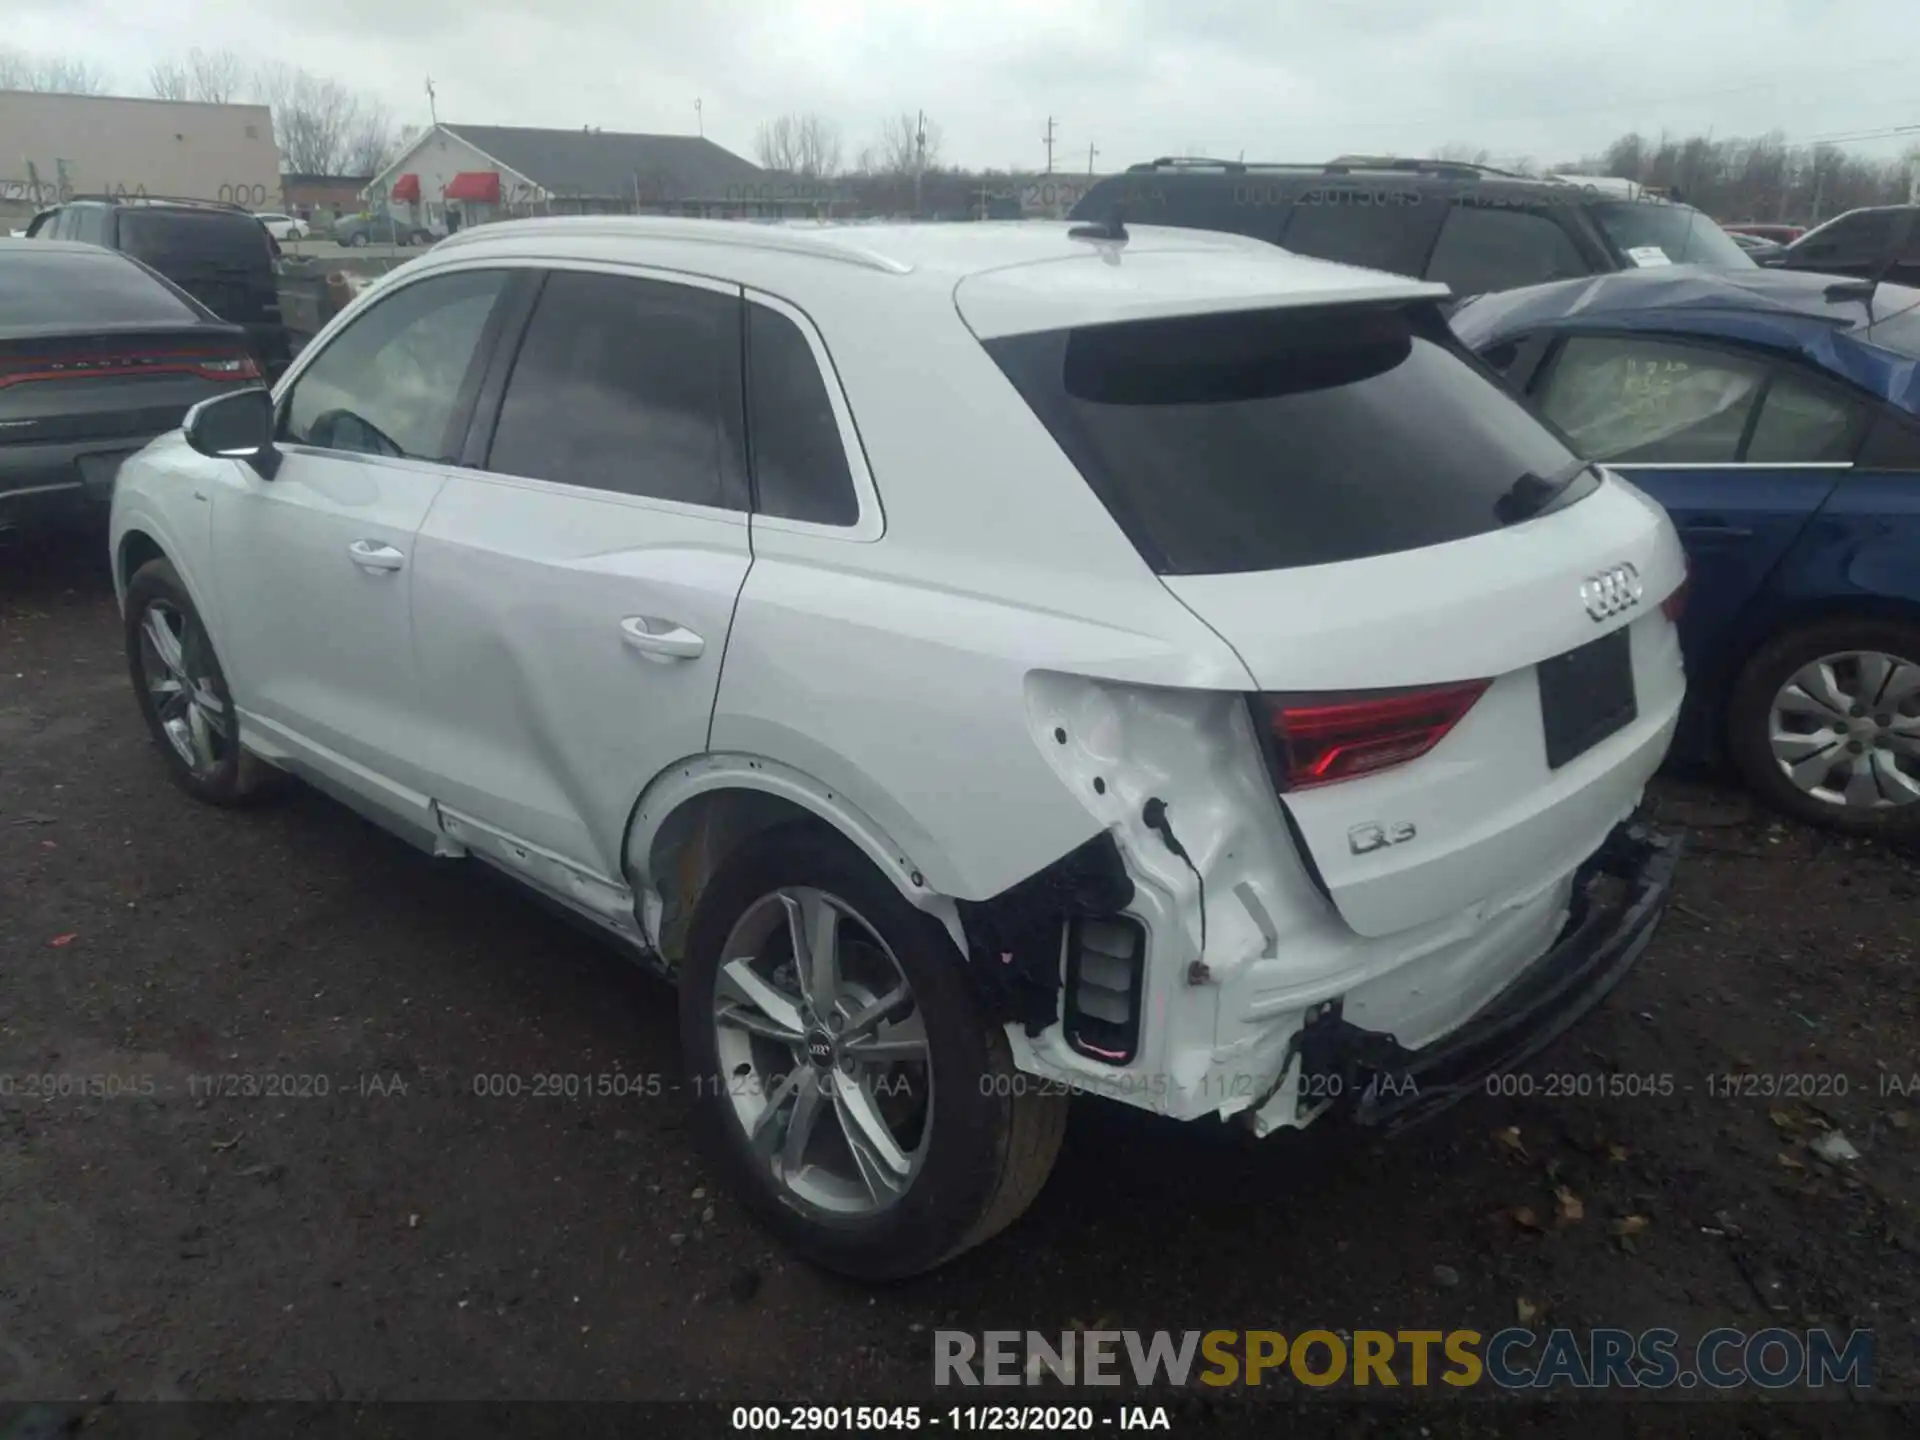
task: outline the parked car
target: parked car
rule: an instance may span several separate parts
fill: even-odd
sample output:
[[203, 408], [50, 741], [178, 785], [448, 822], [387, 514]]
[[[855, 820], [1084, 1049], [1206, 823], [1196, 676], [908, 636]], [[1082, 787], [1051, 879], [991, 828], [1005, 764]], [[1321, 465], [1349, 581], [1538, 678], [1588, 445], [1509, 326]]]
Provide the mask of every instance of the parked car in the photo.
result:
[[244, 327], [264, 371], [270, 376], [284, 370], [290, 351], [280, 312], [275, 264], [279, 246], [259, 220], [240, 207], [200, 200], [118, 196], [76, 197], [35, 217], [29, 232], [35, 238], [88, 243], [125, 252], [186, 290], [220, 318]]
[[1667, 747], [1685, 689], [1670, 603], [1684, 580], [1681, 547], [1657, 505], [1577, 458], [1461, 349], [1438, 312], [1439, 287], [1302, 258], [1235, 236], [1038, 224], [783, 229], [692, 219], [535, 219], [459, 232], [358, 300], [267, 393], [213, 401], [124, 468], [110, 549], [137, 698], [174, 780], [215, 805], [255, 800], [290, 770], [433, 851], [498, 865], [676, 979], [690, 1089], [720, 1164], [764, 1221], [815, 1262], [869, 1277], [924, 1271], [1011, 1223], [1044, 1183], [1074, 1088], [1182, 1119], [1239, 1115], [1258, 1133], [1309, 1123], [1336, 1099], [1358, 1119], [1403, 1123], [1468, 1095], [1572, 1021], [1634, 961], [1665, 906], [1676, 851], [1628, 821]]
[[1920, 286], [1920, 205], [1865, 207], [1848, 211], [1805, 233], [1786, 248], [1785, 252], [1770, 263], [1785, 269], [1862, 277], [1878, 274], [1883, 263], [1889, 264], [1882, 278], [1907, 286]]
[[1102, 220], [1118, 209], [1127, 221], [1229, 231], [1272, 242], [1297, 253], [1426, 278], [1447, 285], [1460, 297], [1560, 279], [1670, 263], [1701, 263], [1745, 269], [1754, 263], [1711, 219], [1691, 207], [1655, 196], [1629, 181], [1596, 177], [1530, 178], [1486, 167], [1438, 161], [1351, 158], [1324, 165], [1273, 165], [1181, 159], [1159, 159], [1096, 182], [1071, 212], [1076, 220]]
[[1773, 242], [1784, 247], [1806, 233], [1806, 227], [1792, 224], [1764, 222], [1742, 222], [1721, 227], [1737, 240], [1743, 234]]
[[1786, 247], [1783, 243], [1746, 232], [1729, 232], [1731, 237], [1757, 264], [1766, 265], [1774, 263], [1785, 253]]
[[277, 212], [255, 213], [257, 218], [276, 241], [293, 241], [306, 238], [311, 233], [308, 224], [297, 217]]
[[1920, 835], [1920, 290], [1855, 283], [1781, 271], [1719, 272], [1679, 269], [1517, 291], [1472, 302], [1454, 315], [1455, 328], [1584, 453], [1625, 475], [1670, 510], [1690, 557], [1693, 583], [1680, 631], [1689, 666], [1691, 701], [1676, 753], [1700, 761], [1730, 760], [1754, 792], [1793, 817], [1859, 834]]
[[177, 427], [189, 407], [200, 400], [259, 383], [260, 373], [241, 328], [220, 321], [194, 299], [132, 258], [84, 244], [48, 243], [0, 246], [0, 531], [103, 520], [119, 462], [156, 435]]
[[386, 215], [355, 215], [342, 217], [334, 223], [331, 238], [339, 245], [360, 248], [372, 244], [394, 244], [402, 247], [432, 245], [438, 237], [430, 230]]

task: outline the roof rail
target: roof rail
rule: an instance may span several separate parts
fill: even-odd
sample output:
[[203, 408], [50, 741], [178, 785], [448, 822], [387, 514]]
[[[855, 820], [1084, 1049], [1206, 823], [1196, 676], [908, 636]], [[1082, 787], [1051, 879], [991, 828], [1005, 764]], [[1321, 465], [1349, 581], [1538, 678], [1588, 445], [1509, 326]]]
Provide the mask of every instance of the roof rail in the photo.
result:
[[1443, 175], [1451, 174], [1486, 175], [1525, 180], [1537, 178], [1493, 166], [1463, 161], [1375, 156], [1345, 155], [1325, 163], [1324, 173], [1341, 174], [1365, 170], [1382, 170], [1409, 173]]
[[1248, 167], [1245, 161], [1189, 156], [1167, 156], [1129, 166], [1129, 172], [1141, 172], [1162, 169], [1221, 169], [1231, 172], [1245, 171]]
[[912, 272], [912, 265], [838, 237], [855, 233], [855, 227], [821, 224], [812, 229], [781, 223], [750, 225], [735, 221], [663, 216], [556, 216], [507, 219], [463, 229], [441, 240], [434, 248], [435, 254], [511, 234], [526, 236], [551, 235], [597, 238], [647, 238], [780, 252], [860, 266], [867, 269], [902, 275]]
[[226, 210], [249, 215], [253, 213], [245, 207], [234, 203], [195, 197], [149, 194], [77, 193], [66, 197], [61, 203], [72, 201], [97, 201], [116, 204], [158, 204]]

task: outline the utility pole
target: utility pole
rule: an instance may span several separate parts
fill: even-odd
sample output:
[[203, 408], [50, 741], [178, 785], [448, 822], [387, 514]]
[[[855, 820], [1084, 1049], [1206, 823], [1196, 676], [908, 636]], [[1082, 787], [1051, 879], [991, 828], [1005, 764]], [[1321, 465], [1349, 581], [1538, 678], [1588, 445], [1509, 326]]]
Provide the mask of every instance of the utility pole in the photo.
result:
[[437, 112], [436, 97], [434, 85], [429, 74], [425, 82], [425, 92], [429, 102], [430, 118], [433, 125], [437, 127]]
[[1054, 118], [1049, 116], [1046, 122], [1046, 130], [1043, 140], [1046, 150], [1046, 173], [1050, 175], [1053, 171], [1053, 154], [1056, 122]]
[[704, 139], [703, 103], [701, 98], [696, 98], [694, 105], [696, 116], [697, 131], [700, 137]]
[[1088, 153], [1088, 176], [1092, 177], [1095, 172], [1094, 160], [1098, 152], [1094, 144], [1090, 142]]

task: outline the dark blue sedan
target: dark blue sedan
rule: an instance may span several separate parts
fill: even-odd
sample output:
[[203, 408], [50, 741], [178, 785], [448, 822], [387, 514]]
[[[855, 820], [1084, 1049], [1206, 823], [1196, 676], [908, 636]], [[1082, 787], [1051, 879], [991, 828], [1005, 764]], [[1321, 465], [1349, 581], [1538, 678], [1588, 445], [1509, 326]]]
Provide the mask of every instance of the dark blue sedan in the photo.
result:
[[1689, 594], [1680, 625], [1691, 693], [1674, 754], [1702, 762], [1731, 761], [1755, 792], [1786, 813], [1852, 833], [1909, 837], [1920, 834], [1920, 290], [1793, 272], [1659, 267], [1492, 294], [1466, 303], [1452, 316], [1456, 332], [1577, 447], [1655, 497], [1671, 513], [1692, 565]]

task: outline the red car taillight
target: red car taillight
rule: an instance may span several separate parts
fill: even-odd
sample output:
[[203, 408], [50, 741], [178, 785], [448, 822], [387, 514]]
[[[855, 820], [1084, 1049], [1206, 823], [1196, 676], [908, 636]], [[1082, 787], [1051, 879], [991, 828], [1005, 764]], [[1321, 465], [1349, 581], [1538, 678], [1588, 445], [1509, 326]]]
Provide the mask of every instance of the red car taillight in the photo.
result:
[[1662, 602], [1661, 607], [1664, 614], [1671, 622], [1678, 623], [1685, 611], [1690, 580], [1691, 560], [1687, 559], [1685, 563], [1685, 571], [1681, 583]]
[[1433, 749], [1489, 688], [1491, 680], [1476, 680], [1415, 689], [1342, 695], [1260, 696], [1259, 700], [1272, 735], [1278, 785], [1287, 790], [1309, 788], [1372, 773], [1411, 761]]
[[262, 372], [250, 353], [242, 351], [209, 353], [141, 352], [102, 355], [56, 356], [25, 356], [0, 358], [0, 388], [37, 381], [172, 374], [192, 374], [202, 378], [222, 381], [258, 379]]

